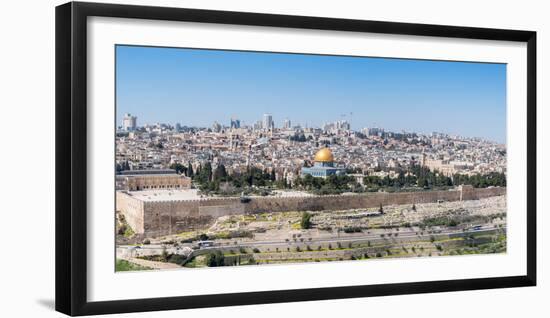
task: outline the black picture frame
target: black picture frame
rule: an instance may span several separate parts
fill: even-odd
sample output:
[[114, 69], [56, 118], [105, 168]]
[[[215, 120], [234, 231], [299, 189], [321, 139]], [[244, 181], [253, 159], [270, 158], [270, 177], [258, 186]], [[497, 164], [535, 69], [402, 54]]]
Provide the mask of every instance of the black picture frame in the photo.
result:
[[[56, 193], [56, 289], [55, 304], [56, 310], [69, 315], [85, 315], [194, 308], [302, 301], [392, 295], [441, 292], [526, 286], [536, 286], [536, 32], [511, 30], [341, 19], [329, 18], [160, 7], [71, 2], [56, 7]], [[87, 225], [86, 221], [87, 165], [87, 123], [86, 119], [87, 83], [87, 18], [91, 16], [243, 25], [375, 33], [388, 34], [525, 42], [527, 46], [527, 163], [527, 216], [527, 274], [523, 276], [451, 280], [342, 287], [253, 292], [225, 294], [91, 302], [87, 302]]]

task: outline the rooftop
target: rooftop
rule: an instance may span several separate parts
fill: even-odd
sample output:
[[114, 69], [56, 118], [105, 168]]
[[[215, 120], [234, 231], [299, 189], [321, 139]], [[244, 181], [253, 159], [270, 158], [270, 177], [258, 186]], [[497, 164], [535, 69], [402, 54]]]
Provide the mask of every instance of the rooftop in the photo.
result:
[[126, 193], [135, 198], [139, 200], [147, 202], [166, 201], [194, 200], [201, 199], [197, 189], [187, 189], [185, 190], [153, 190], [131, 191], [126, 191]]
[[[133, 197], [139, 200], [146, 202], [173, 201], [196, 200], [201, 199], [197, 189], [172, 190], [162, 190], [156, 189], [154, 190], [126, 191], [124, 192]], [[285, 191], [278, 190], [273, 192], [273, 197], [299, 197], [314, 196], [306, 192], [300, 191], [285, 190]], [[247, 196], [252, 198], [258, 196]], [[239, 196], [232, 196], [235, 198]], [[202, 198], [206, 198], [204, 195]], [[207, 197], [212, 198], [214, 197]]]
[[170, 169], [153, 169], [149, 170], [124, 170], [119, 172], [118, 174], [121, 175], [141, 175], [156, 174], [154, 175], [161, 174], [176, 174], [176, 170]]

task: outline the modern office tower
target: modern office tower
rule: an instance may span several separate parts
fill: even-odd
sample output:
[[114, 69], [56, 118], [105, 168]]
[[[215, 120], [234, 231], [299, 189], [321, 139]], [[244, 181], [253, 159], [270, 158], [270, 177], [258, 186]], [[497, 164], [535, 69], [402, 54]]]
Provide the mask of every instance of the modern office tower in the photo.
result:
[[274, 128], [273, 119], [271, 114], [264, 114], [263, 117], [263, 126], [262, 124], [263, 129], [268, 130], [269, 130]]
[[283, 128], [286, 129], [290, 129], [291, 127], [291, 122], [288, 118], [284, 120], [283, 124]]
[[382, 128], [375, 127], [373, 128], [365, 128], [368, 133], [366, 134], [369, 136], [382, 136], [384, 133], [384, 129]]
[[124, 116], [122, 125], [124, 131], [132, 131], [136, 130], [137, 124], [137, 116], [131, 116], [131, 114], [130, 113], [126, 113]]
[[220, 125], [217, 121], [215, 121], [212, 126], [212, 131], [216, 132], [220, 132], [222, 129], [221, 123]]
[[236, 118], [232, 117], [231, 119], [230, 126], [232, 128], [240, 128], [240, 120]]
[[261, 130], [263, 125], [262, 121], [258, 121], [253, 125], [253, 129], [256, 130]]
[[351, 130], [351, 126], [349, 122], [345, 120], [342, 120], [337, 122], [337, 126], [339, 129], [346, 130]]

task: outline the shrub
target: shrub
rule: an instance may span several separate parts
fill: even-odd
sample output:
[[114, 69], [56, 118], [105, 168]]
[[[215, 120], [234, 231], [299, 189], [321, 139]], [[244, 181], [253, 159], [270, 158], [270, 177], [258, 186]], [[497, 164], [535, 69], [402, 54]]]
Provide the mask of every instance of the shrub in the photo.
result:
[[125, 232], [127, 227], [125, 227], [127, 226], [123, 224], [119, 226], [118, 230], [118, 234], [120, 235], [124, 235]]
[[143, 242], [144, 245], [148, 245], [151, 244], [150, 240], [149, 239], [145, 239]]
[[345, 227], [344, 230], [345, 233], [355, 233], [362, 232], [362, 231], [361, 227], [353, 226], [348, 226], [350, 227]]

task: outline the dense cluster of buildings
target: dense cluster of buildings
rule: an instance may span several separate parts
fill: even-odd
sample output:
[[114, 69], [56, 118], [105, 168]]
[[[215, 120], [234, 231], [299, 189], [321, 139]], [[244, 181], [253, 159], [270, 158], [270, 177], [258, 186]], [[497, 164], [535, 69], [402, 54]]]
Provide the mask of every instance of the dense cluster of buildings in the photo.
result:
[[[214, 122], [211, 127], [188, 127], [179, 125], [158, 124], [137, 126], [137, 117], [127, 114], [117, 132], [116, 143], [116, 159], [117, 169], [134, 171], [167, 169], [174, 164], [191, 165], [195, 170], [208, 161], [215, 167], [222, 163], [229, 174], [243, 172], [251, 165], [270, 172], [274, 171], [277, 179], [285, 178], [291, 182], [301, 175], [325, 176], [342, 173], [344, 168], [350, 173], [394, 177], [398, 171], [408, 170], [412, 165], [421, 165], [448, 176], [458, 173], [468, 175], [495, 172], [506, 173], [506, 146], [477, 138], [469, 138], [437, 133], [428, 134], [388, 132], [380, 128], [365, 128], [358, 131], [352, 130], [349, 122], [340, 120], [317, 127], [292, 126], [290, 119], [286, 118], [277, 126], [272, 115], [266, 114], [253, 125], [245, 125], [236, 117], [231, 118], [226, 125]], [[321, 156], [316, 152], [327, 145], [331, 155]], [[130, 180], [140, 176], [128, 177], [128, 182], [139, 183]]]

